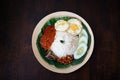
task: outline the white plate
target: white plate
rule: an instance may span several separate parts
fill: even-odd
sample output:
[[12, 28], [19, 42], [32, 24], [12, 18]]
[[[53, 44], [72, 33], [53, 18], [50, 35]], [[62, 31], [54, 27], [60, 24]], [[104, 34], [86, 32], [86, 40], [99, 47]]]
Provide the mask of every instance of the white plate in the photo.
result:
[[[80, 68], [87, 62], [91, 55], [93, 51], [94, 45], [94, 38], [93, 33], [89, 25], [88, 24], [83, 18], [76, 14], [71, 12], [63, 11], [58, 11], [60, 12], [55, 12], [50, 14], [46, 16], [41, 20], [40, 21], [35, 28], [32, 36], [32, 47], [34, 54], [37, 59], [39, 63], [47, 69], [54, 72], [59, 73], [70, 73]], [[82, 62], [82, 63], [72, 66], [71, 66], [67, 68], [58, 68], [53, 65], [51, 65], [42, 59], [42, 58], [39, 53], [38, 49], [36, 45], [36, 43], [38, 36], [41, 31], [42, 26], [50, 19], [56, 17], [60, 17], [61, 16], [67, 16], [74, 17], [81, 20], [86, 26], [89, 32], [91, 37], [91, 41], [90, 48], [89, 48], [85, 57], [83, 61]]]

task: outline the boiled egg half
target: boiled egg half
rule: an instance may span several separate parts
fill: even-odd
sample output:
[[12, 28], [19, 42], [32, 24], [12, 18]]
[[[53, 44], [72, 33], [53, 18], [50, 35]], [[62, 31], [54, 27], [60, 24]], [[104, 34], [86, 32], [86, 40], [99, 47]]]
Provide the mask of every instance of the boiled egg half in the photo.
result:
[[71, 18], [73, 19], [68, 20], [69, 26], [68, 30], [66, 31], [69, 33], [75, 35], [77, 35], [81, 32], [82, 26], [81, 22], [77, 19]]
[[69, 23], [67, 21], [63, 20], [58, 20], [55, 24], [55, 29], [58, 31], [64, 31], [68, 29], [69, 25]]

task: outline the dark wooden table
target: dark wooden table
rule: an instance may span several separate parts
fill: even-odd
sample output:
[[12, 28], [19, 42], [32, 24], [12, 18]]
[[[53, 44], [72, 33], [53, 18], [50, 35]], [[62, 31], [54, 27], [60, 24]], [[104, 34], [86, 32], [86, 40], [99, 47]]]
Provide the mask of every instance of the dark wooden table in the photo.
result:
[[[120, 50], [119, 52], [120, 44], [120, 28], [119, 24], [120, 14], [118, 0], [9, 0], [1, 3], [1, 12], [0, 25], [0, 80], [120, 80]], [[60, 11], [62, 11], [61, 10], [73, 12], [83, 17], [90, 25], [93, 31], [95, 39], [95, 45], [93, 53], [91, 57], [87, 63], [81, 68], [74, 72], [69, 74], [59, 74], [49, 71], [40, 65], [38, 61], [36, 59], [33, 53], [31, 45], [31, 39], [33, 31], [38, 22], [45, 16], [53, 12]]]

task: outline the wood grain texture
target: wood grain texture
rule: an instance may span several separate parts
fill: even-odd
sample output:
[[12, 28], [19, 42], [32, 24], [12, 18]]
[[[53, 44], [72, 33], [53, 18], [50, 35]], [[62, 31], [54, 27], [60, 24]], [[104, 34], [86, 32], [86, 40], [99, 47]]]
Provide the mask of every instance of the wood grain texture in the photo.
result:
[[[109, 0], [9, 0], [1, 3], [1, 14], [0, 19], [1, 17], [0, 28], [0, 80], [66, 80], [116, 80], [120, 80], [120, 54], [119, 50], [120, 46], [120, 39], [119, 14], [120, 14], [118, 0], [113, 0], [115, 1]], [[31, 39], [33, 31], [38, 22], [45, 16], [53, 12], [59, 11], [63, 10], [70, 11], [75, 13], [81, 16], [88, 22], [92, 29], [94, 34], [95, 40], [95, 45], [93, 53], [90, 59], [83, 67], [76, 71], [72, 73], [68, 74], [57, 74], [49, 71], [40, 65], [34, 56], [31, 45]]]

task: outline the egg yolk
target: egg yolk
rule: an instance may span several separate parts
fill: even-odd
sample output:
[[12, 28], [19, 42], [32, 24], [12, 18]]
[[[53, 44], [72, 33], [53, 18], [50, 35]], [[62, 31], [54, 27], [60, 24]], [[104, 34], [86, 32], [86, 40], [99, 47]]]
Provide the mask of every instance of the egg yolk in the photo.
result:
[[70, 27], [70, 29], [74, 31], [78, 30], [78, 26], [75, 24], [71, 24]]

